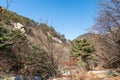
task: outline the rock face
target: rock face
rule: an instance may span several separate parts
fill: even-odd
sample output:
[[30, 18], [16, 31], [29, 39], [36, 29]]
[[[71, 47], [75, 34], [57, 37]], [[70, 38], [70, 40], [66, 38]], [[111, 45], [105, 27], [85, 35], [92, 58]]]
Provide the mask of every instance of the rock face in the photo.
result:
[[63, 42], [61, 40], [57, 38], [52, 36], [48, 31], [47, 34], [49, 36], [55, 41], [61, 44]]

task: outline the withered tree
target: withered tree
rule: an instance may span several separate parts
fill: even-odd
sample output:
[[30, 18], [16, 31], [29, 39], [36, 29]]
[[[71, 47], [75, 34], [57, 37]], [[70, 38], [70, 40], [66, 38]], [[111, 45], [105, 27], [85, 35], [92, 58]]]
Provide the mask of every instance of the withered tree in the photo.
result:
[[105, 66], [103, 67], [115, 68], [120, 67], [120, 57], [119, 59], [120, 55], [120, 0], [106, 0], [99, 2], [100, 3], [99, 7], [98, 16], [96, 19], [96, 23], [93, 28], [95, 33], [97, 34], [97, 37], [95, 37], [97, 41], [97, 44], [99, 44], [99, 53], [95, 54], [105, 63]]

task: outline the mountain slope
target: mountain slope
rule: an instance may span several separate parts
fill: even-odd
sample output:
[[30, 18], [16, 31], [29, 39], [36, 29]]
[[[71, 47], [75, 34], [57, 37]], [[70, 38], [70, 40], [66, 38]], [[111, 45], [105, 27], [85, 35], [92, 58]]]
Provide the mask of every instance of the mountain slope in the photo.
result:
[[[65, 37], [54, 30], [54, 28], [49, 26], [49, 25], [43, 23], [39, 24], [30, 19], [19, 15], [10, 11], [8, 11], [4, 10], [3, 13], [2, 17], [2, 21], [0, 22], [0, 26], [1, 34], [3, 34], [4, 35], [0, 35], [0, 43], [2, 44], [11, 43], [8, 47], [6, 44], [4, 48], [4, 46], [0, 47], [0, 65], [0, 72], [16, 73], [16, 72], [23, 75], [38, 75], [42, 77], [43, 78], [49, 75], [49, 76], [53, 76], [57, 74], [58, 64], [60, 61], [64, 61], [69, 60], [70, 42], [66, 41]], [[9, 48], [8, 49], [8, 52], [7, 51], [5, 47]], [[3, 55], [3, 54], [5, 53], [9, 53], [5, 55]], [[8, 57], [8, 55], [9, 54], [12, 55]], [[6, 66], [9, 65], [9, 68]], [[8, 38], [11, 37], [13, 38]], [[20, 44], [23, 43], [25, 44]], [[9, 34], [11, 35], [8, 35]], [[5, 66], [2, 66], [3, 65]]]

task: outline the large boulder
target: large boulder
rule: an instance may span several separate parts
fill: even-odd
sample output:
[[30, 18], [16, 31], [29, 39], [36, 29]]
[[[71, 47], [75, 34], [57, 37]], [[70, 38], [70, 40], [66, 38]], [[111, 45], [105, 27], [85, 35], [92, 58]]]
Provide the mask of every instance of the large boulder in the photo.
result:
[[6, 78], [2, 79], [3, 80], [15, 80], [15, 77], [4, 77]]
[[107, 76], [108, 72], [109, 71], [103, 71], [105, 70], [101, 71], [89, 71], [85, 74], [86, 78], [85, 80], [100, 80], [106, 78], [108, 75]]
[[106, 78], [102, 80], [120, 80], [120, 76], [115, 76], [117, 77]]

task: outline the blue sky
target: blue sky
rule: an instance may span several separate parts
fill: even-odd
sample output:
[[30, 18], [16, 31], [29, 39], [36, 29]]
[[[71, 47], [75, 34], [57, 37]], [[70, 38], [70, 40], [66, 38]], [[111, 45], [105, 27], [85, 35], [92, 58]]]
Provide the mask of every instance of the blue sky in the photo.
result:
[[[56, 31], [60, 33], [65, 35], [66, 38], [71, 40], [82, 34], [86, 33], [91, 26], [93, 26], [95, 17], [96, 17], [97, 9], [96, 0], [13, 0], [11, 6], [10, 4], [9, 10], [10, 10], [19, 14], [23, 16], [25, 16], [38, 22], [44, 22], [54, 27]], [[6, 7], [5, 2], [7, 0], [0, 0], [0, 5], [4, 7]]]

